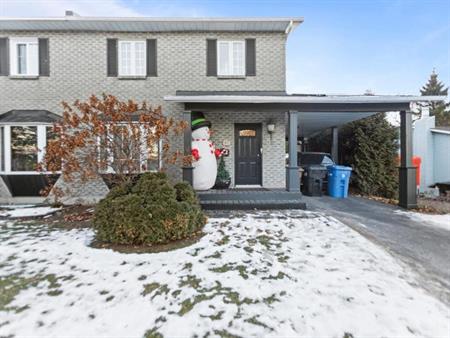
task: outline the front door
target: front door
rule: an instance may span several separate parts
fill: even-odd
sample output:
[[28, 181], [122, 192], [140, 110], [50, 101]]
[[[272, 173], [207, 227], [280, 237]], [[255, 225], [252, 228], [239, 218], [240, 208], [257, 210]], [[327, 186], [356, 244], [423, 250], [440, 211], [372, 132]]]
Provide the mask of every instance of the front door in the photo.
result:
[[261, 124], [235, 124], [235, 185], [262, 185], [262, 156], [261, 152], [262, 142]]

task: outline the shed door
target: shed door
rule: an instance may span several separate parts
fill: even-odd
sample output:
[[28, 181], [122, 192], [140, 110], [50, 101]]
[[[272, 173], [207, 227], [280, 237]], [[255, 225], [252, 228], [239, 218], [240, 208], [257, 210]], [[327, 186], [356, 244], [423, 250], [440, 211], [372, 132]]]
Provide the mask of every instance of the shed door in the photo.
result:
[[262, 142], [261, 124], [235, 124], [235, 185], [262, 185], [262, 156], [261, 152]]

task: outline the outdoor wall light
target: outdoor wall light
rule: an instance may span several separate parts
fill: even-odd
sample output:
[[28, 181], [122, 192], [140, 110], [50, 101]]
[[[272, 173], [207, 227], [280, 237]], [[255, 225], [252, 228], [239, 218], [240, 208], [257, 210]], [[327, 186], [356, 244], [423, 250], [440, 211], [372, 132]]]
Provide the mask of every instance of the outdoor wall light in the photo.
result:
[[269, 133], [270, 137], [270, 141], [272, 141], [272, 134], [274, 133], [275, 129], [275, 123], [271, 120], [269, 121], [268, 121], [266, 126], [267, 128], [267, 132]]

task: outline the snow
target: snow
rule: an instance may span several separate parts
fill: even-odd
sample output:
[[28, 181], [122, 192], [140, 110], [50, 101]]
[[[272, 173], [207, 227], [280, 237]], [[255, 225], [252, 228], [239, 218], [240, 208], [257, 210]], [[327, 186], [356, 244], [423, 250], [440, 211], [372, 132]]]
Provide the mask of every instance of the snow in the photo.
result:
[[0, 227], [0, 279], [5, 286], [8, 280], [17, 288], [5, 288], [0, 291], [13, 290], [15, 294], [0, 315], [0, 336], [59, 337], [63, 336], [128, 337], [141, 337], [146, 333], [159, 333], [166, 337], [217, 335], [343, 337], [346, 332], [356, 337], [396, 336], [401, 337], [449, 337], [450, 309], [415, 285], [414, 275], [385, 251], [335, 219], [319, 213], [303, 211], [257, 212], [245, 215], [210, 219], [205, 228], [205, 236], [191, 246], [168, 252], [141, 254], [125, 254], [106, 249], [96, 249], [89, 246], [95, 235], [91, 229], [62, 230], [49, 228], [45, 225], [28, 225], [18, 222], [10, 222]]
[[60, 208], [56, 208], [44, 206], [43, 207], [23, 206], [18, 206], [20, 207], [12, 208], [12, 209], [1, 212], [0, 211], [0, 216], [2, 217], [17, 218], [28, 217], [32, 217], [43, 216], [51, 214], [59, 210], [60, 210]]
[[398, 210], [397, 209], [396, 213], [409, 217], [410, 219], [420, 223], [423, 225], [437, 227], [450, 231], [450, 214], [445, 214], [441, 215], [437, 214], [427, 214], [414, 212], [410, 212]]

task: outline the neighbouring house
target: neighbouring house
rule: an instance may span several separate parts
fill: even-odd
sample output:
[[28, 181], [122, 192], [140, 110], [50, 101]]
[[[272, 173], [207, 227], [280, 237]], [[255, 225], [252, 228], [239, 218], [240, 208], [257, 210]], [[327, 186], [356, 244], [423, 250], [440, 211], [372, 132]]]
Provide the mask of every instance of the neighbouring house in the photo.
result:
[[[300, 187], [298, 174], [297, 147], [299, 140], [327, 128], [333, 128], [337, 141], [337, 126], [384, 111], [400, 111], [402, 118], [402, 161], [400, 171], [400, 203], [407, 208], [415, 205], [414, 169], [411, 165], [411, 103], [418, 101], [442, 100], [442, 97], [388, 96], [359, 95], [339, 96], [297, 94], [286, 94], [286, 46], [288, 37], [303, 20], [302, 18], [219, 18], [166, 19], [158, 18], [103, 18], [81, 17], [68, 10], [63, 18], [0, 18], [0, 176], [0, 197], [5, 201], [21, 201], [20, 197], [38, 196], [39, 190], [49, 181], [58, 180], [57, 185], [65, 186], [63, 181], [50, 173], [36, 173], [35, 166], [43, 156], [51, 125], [62, 111], [61, 101], [72, 102], [77, 99], [85, 100], [92, 94], [110, 93], [122, 99], [146, 100], [154, 105], [161, 105], [164, 113], [191, 122], [191, 112], [202, 112], [212, 124], [214, 142], [218, 147], [229, 149], [229, 156], [224, 159], [232, 178], [232, 187], [260, 187], [298, 192]], [[100, 177], [97, 181], [72, 186], [72, 202], [97, 200], [105, 195], [108, 189]], [[187, 154], [191, 152], [191, 130], [186, 128], [184, 137], [174, 138], [173, 143]], [[170, 174], [176, 180], [192, 181], [192, 167], [171, 168]], [[157, 154], [148, 154], [157, 159]]]
[[420, 192], [425, 192], [431, 187], [437, 184], [443, 184], [450, 185], [450, 127], [436, 127], [435, 122], [435, 116], [430, 116], [427, 109], [426, 114], [422, 113], [422, 118], [414, 122], [413, 139], [413, 154], [420, 157], [421, 161]]

